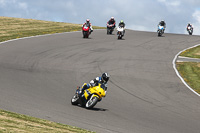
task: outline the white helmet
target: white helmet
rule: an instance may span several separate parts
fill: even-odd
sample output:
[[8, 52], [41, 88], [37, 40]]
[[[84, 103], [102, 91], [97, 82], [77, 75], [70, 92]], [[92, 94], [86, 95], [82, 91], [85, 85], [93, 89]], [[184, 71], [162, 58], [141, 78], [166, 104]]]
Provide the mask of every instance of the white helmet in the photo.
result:
[[90, 21], [90, 19], [86, 19], [86, 22], [89, 23]]

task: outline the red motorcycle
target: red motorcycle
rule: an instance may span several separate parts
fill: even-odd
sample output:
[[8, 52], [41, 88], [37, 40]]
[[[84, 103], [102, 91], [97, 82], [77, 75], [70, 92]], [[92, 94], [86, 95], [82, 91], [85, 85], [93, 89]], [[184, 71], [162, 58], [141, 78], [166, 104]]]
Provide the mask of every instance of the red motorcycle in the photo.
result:
[[82, 28], [83, 38], [88, 38], [90, 34], [90, 27], [86, 25], [85, 24]]

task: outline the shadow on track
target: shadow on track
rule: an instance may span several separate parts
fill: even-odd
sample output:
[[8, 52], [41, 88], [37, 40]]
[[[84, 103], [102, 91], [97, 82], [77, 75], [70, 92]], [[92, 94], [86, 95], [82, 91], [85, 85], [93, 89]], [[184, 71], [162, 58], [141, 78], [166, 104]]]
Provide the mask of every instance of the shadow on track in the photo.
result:
[[89, 109], [87, 110], [96, 111], [108, 111], [108, 109], [98, 108], [91, 108], [93, 109]]
[[123, 37], [122, 39], [118, 39], [116, 40], [120, 40], [124, 41], [125, 39]]
[[90, 109], [86, 109], [86, 108], [80, 105], [72, 105], [75, 106], [88, 110], [95, 111], [108, 111], [108, 109], [100, 108], [98, 108], [94, 107]]

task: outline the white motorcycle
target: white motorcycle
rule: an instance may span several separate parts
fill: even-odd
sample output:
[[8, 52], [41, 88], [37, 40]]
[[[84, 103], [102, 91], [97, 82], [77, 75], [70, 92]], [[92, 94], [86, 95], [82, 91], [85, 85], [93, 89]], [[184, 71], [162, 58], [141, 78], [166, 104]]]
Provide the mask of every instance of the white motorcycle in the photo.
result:
[[120, 25], [117, 29], [117, 31], [118, 39], [122, 39], [123, 35], [124, 37], [125, 31], [125, 27], [120, 27]]
[[193, 28], [189, 26], [188, 28], [187, 26], [187, 30], [190, 36], [191, 35], [193, 34]]

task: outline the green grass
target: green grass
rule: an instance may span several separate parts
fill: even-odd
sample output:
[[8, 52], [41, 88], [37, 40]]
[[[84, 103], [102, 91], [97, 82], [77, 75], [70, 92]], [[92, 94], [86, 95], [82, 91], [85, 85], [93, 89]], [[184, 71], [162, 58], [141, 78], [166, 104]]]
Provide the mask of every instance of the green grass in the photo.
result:
[[[80, 24], [65, 23], [59, 22], [44, 21], [29, 19], [14, 18], [6, 17], [0, 17], [0, 42], [13, 39], [31, 36], [41, 35], [46, 34], [50, 34], [59, 33], [76, 31], [80, 31], [82, 25]], [[101, 27], [93, 26], [94, 29], [105, 29], [105, 27]]]
[[57, 133], [61, 133], [65, 132], [66, 133], [90, 133], [90, 131], [89, 131], [74, 127], [58, 123], [51, 122], [49, 121], [36, 118], [28, 116], [10, 112], [2, 110], [0, 110], [0, 133], [7, 132], [18, 132], [27, 133], [29, 132], [34, 133], [43, 132], [50, 133], [48, 132]]
[[[181, 75], [184, 79], [186, 83], [198, 93], [200, 94], [200, 63], [190, 62], [180, 62], [182, 63], [177, 63], [177, 69]], [[200, 58], [200, 46], [195, 47], [184, 51], [178, 56], [181, 56], [193, 58]]]
[[180, 62], [178, 63], [177, 64], [177, 70], [178, 70], [180, 74], [190, 87], [194, 89], [196, 92], [200, 94], [200, 63], [188, 62]]
[[[59, 22], [42, 21], [38, 20], [28, 19], [15, 18], [5, 17], [0, 17], [0, 42], [8, 40], [20, 38], [24, 37], [40, 35], [47, 34], [61, 33], [65, 32], [80, 31], [82, 25], [80, 24], [63, 23]], [[53, 133], [59, 133], [63, 132], [68, 133], [90, 133], [90, 131], [85, 130], [78, 128], [62, 124], [51, 122], [49, 121], [23, 115], [2, 110], [0, 110], [0, 133], [13, 133], [17, 132], [24, 133], [31, 132], [36, 133], [40, 132]], [[105, 29], [105, 27], [101, 27], [93, 26], [94, 29]]]
[[180, 55], [181, 56], [189, 57], [194, 58], [200, 58], [200, 46], [196, 46], [198, 47], [192, 48], [182, 52]]

